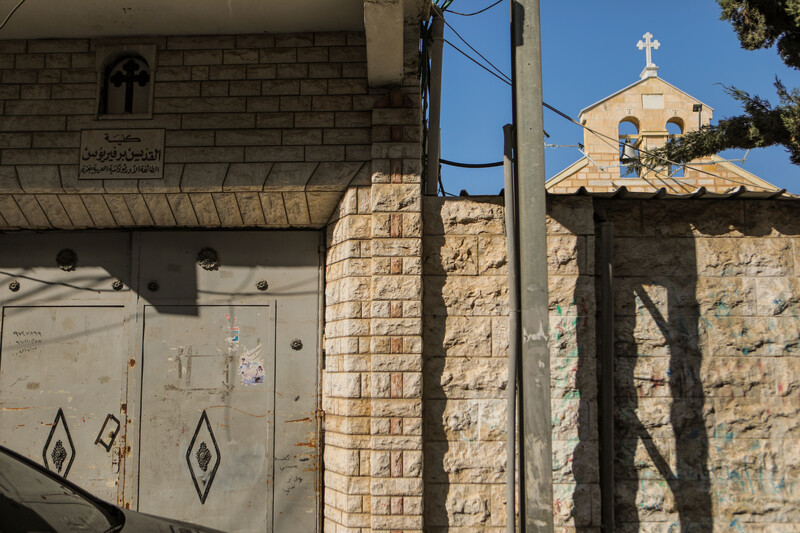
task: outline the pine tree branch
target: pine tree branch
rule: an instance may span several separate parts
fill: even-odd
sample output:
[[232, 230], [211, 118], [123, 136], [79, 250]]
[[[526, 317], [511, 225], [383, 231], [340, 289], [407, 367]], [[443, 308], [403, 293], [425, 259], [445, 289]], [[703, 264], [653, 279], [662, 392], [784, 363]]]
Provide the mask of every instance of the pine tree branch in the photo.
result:
[[678, 138], [670, 139], [663, 147], [650, 151], [650, 154], [641, 154], [642, 165], [654, 167], [664, 167], [667, 161], [686, 163], [698, 158], [712, 155], [727, 149], [748, 149], [779, 145], [785, 146], [793, 164], [800, 165], [800, 92], [796, 89], [790, 92], [777, 80], [775, 84], [781, 103], [774, 108], [766, 101], [736, 88], [726, 87], [729, 94], [742, 103], [745, 113], [741, 115], [721, 120], [717, 125], [705, 126], [699, 130], [687, 133]]

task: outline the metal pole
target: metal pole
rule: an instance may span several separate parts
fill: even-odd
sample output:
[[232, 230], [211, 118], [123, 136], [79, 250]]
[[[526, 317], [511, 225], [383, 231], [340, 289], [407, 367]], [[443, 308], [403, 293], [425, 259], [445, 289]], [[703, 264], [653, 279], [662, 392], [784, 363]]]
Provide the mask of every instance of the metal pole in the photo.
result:
[[517, 174], [520, 236], [520, 288], [522, 350], [521, 365], [520, 402], [523, 415], [522, 430], [523, 436], [525, 511], [525, 532], [553, 533], [553, 506], [550, 365], [548, 342], [548, 308], [546, 214], [540, 29], [539, 0], [512, 0], [512, 14], [513, 100], [516, 131], [515, 169]]
[[427, 159], [425, 194], [434, 196], [438, 194], [438, 190], [441, 142], [440, 120], [441, 108], [442, 68], [444, 23], [443, 15], [439, 8], [432, 5], [433, 19], [431, 26], [431, 39], [430, 48], [431, 60], [430, 83], [430, 102]]
[[600, 224], [600, 298], [601, 306], [600, 321], [601, 349], [600, 370], [601, 374], [600, 389], [600, 421], [601, 457], [600, 462], [602, 531], [612, 532], [615, 530], [614, 497], [615, 484], [614, 479], [614, 456], [615, 452], [614, 433], [614, 355], [614, 303], [613, 280], [613, 241], [614, 227], [612, 222], [603, 220]]
[[517, 363], [519, 356], [519, 298], [516, 205], [516, 190], [513, 174], [512, 160], [513, 126], [507, 123], [503, 128], [504, 136], [504, 189], [509, 297], [509, 335], [507, 401], [507, 429], [506, 433], [507, 445], [507, 518], [506, 532], [516, 533], [515, 483], [516, 439], [516, 391]]

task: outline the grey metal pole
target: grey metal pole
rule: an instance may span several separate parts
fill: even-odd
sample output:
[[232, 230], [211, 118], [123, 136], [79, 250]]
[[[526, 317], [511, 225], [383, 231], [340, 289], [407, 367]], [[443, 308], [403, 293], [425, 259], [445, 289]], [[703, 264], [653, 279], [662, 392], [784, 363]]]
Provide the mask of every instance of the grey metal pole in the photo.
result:
[[431, 33], [432, 37], [430, 45], [431, 57], [430, 86], [430, 100], [428, 142], [425, 195], [438, 195], [438, 185], [441, 144], [441, 134], [440, 125], [441, 103], [443, 47], [444, 21], [443, 14], [437, 6], [431, 5], [434, 16], [431, 25]]
[[512, 165], [513, 125], [507, 124], [503, 127], [504, 137], [504, 190], [509, 296], [509, 335], [507, 401], [507, 428], [506, 432], [507, 446], [507, 519], [506, 532], [516, 533], [516, 520], [515, 491], [516, 479], [515, 472], [516, 450], [516, 398], [517, 364], [519, 356], [519, 296], [517, 238], [516, 209], [516, 191]]
[[515, 168], [517, 172], [520, 238], [520, 288], [522, 353], [521, 362], [520, 401], [523, 414], [522, 429], [523, 435], [525, 532], [553, 533], [553, 508], [550, 361], [548, 345], [548, 302], [545, 181], [539, 0], [512, 0], [512, 13], [513, 99], [516, 134]]

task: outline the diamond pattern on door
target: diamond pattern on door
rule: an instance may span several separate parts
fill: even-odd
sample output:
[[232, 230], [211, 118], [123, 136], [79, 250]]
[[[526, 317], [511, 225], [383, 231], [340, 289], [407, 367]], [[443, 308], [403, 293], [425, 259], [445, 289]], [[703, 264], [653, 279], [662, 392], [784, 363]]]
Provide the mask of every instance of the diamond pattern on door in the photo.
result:
[[186, 459], [198, 496], [204, 505], [220, 462], [219, 448], [210, 425], [206, 411], [204, 411], [199, 421], [191, 442], [187, 450]]

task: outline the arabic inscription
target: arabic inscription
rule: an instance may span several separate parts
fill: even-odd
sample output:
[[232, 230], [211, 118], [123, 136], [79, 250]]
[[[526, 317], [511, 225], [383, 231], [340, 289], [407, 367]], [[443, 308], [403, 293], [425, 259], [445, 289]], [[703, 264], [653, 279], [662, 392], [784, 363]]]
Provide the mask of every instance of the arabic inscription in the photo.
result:
[[159, 179], [163, 177], [164, 146], [164, 129], [145, 129], [143, 130], [82, 130], [79, 166], [79, 179]]

